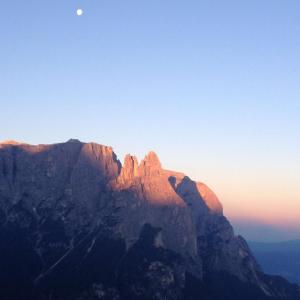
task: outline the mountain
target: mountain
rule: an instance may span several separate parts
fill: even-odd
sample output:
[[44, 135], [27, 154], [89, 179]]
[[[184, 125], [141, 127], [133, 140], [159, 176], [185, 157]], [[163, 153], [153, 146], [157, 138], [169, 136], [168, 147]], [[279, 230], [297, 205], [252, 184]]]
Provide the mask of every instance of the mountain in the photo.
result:
[[251, 248], [255, 256], [265, 272], [269, 274], [274, 274], [282, 276], [292, 282], [300, 284], [300, 240], [290, 240], [292, 241], [276, 242], [271, 243], [255, 242], [249, 242]]
[[127, 155], [122, 166], [112, 148], [94, 143], [82, 143], [76, 140], [71, 140], [65, 143], [35, 146], [13, 142], [7, 142], [0, 145], [0, 296], [2, 300], [44, 300], [131, 299], [179, 299], [233, 300], [242, 299], [284, 299], [293, 300], [300, 299], [300, 288], [280, 277], [265, 275], [257, 263], [244, 239], [234, 235], [232, 227], [223, 214], [222, 206], [215, 194], [204, 184], [193, 181], [184, 174], [163, 169], [156, 153], [150, 152], [139, 164], [135, 156]]

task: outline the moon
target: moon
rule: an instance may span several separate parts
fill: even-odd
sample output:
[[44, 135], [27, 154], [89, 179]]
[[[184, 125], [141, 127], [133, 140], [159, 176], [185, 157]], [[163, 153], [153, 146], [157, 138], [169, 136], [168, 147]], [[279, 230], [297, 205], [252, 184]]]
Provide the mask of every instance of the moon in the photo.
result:
[[78, 8], [76, 12], [77, 16], [82, 16], [83, 14], [83, 10], [79, 8]]

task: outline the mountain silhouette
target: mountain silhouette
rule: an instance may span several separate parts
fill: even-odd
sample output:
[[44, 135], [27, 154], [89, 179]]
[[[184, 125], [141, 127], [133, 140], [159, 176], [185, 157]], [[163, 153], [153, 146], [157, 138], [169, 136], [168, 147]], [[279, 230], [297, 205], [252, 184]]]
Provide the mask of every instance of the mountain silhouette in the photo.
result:
[[223, 213], [223, 208], [216, 195], [205, 184], [194, 181], [184, 174], [163, 169], [157, 155], [152, 151], [139, 163], [135, 156], [127, 155], [122, 166], [112, 148], [94, 143], [83, 143], [77, 140], [69, 140], [68, 142], [50, 145], [31, 145], [10, 141], [0, 144], [0, 298], [5, 300], [50, 299], [62, 300], [113, 299], [203, 299], [211, 300], [264, 299], [282, 299], [293, 300], [300, 299], [299, 286], [291, 284], [283, 278], [264, 274], [252, 254], [245, 240], [240, 236], [235, 236], [233, 229]]

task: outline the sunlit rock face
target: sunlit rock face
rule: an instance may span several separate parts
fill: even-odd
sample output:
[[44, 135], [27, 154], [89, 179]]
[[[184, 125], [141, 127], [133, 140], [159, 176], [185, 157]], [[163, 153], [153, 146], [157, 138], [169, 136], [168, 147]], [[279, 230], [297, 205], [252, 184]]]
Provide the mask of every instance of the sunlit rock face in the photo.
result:
[[281, 279], [264, 275], [257, 264], [244, 240], [235, 236], [231, 225], [223, 215], [223, 209], [216, 195], [204, 184], [193, 181], [182, 173], [164, 170], [156, 154], [151, 151], [139, 164], [135, 156], [127, 155], [122, 166], [111, 148], [93, 143], [82, 143], [77, 140], [71, 140], [66, 143], [34, 146], [10, 141], [0, 145], [0, 299], [178, 299], [268, 299], [269, 295], [276, 299], [300, 299], [297, 287]]

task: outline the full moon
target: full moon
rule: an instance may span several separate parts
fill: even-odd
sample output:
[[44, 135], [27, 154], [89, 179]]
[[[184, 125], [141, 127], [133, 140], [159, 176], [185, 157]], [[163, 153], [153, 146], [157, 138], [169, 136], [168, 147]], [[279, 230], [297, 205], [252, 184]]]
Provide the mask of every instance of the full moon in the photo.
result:
[[83, 12], [83, 10], [81, 9], [77, 9], [76, 13], [78, 16], [82, 16]]

